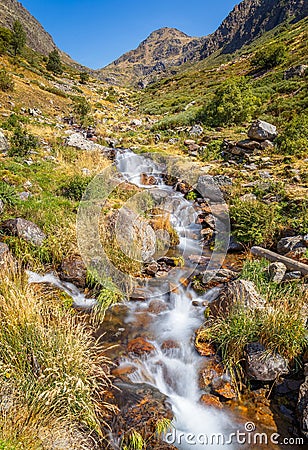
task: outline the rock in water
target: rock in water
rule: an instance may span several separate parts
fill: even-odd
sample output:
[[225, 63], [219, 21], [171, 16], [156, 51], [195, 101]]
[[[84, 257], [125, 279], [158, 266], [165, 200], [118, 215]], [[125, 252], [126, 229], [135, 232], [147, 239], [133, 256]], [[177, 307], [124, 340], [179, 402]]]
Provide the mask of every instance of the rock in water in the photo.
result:
[[26, 241], [36, 246], [41, 246], [46, 236], [38, 226], [32, 222], [29, 221], [22, 218], [18, 218], [12, 219], [6, 221], [1, 224], [1, 228], [6, 232], [14, 236], [20, 237]]
[[136, 354], [137, 355], [141, 356], [141, 355], [153, 352], [156, 348], [150, 343], [143, 338], [141, 337], [137, 337], [129, 342], [127, 348], [128, 352], [131, 352]]
[[261, 344], [257, 342], [258, 343], [251, 343], [246, 346], [245, 353], [245, 357], [246, 373], [249, 378], [253, 380], [262, 381], [272, 381], [284, 374], [288, 374], [288, 363], [281, 355], [266, 351], [265, 347]]
[[9, 145], [8, 141], [3, 133], [0, 130], [0, 152], [5, 152], [9, 150]]
[[278, 133], [277, 132], [276, 126], [273, 125], [267, 122], [260, 120], [256, 120], [251, 126], [248, 132], [248, 134], [249, 138], [258, 140], [259, 141], [272, 140], [276, 138]]
[[85, 288], [87, 275], [87, 270], [85, 265], [81, 257], [77, 255], [73, 255], [66, 258], [62, 261], [60, 274], [59, 274], [61, 281], [69, 282], [74, 284], [80, 288]]

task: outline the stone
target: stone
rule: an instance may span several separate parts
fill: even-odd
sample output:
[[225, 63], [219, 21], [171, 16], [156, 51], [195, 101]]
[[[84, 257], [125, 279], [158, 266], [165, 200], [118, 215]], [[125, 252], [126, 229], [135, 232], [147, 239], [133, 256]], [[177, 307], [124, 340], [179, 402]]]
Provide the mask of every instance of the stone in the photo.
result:
[[266, 350], [266, 349], [262, 344], [255, 342], [247, 345], [245, 349], [245, 370], [248, 377], [252, 380], [262, 381], [266, 382], [268, 381], [272, 381], [289, 372], [288, 368], [288, 364], [287, 360], [277, 353], [273, 353]]
[[283, 282], [284, 281], [290, 281], [297, 280], [301, 279], [302, 275], [300, 271], [292, 271], [285, 274]]
[[32, 244], [36, 246], [42, 246], [44, 240], [45, 240], [46, 236], [38, 226], [32, 222], [29, 221], [22, 218], [18, 218], [12, 219], [6, 221], [1, 224], [1, 228], [7, 233], [11, 235], [19, 237]]
[[155, 349], [154, 345], [153, 345], [141, 337], [137, 337], [129, 342], [127, 346], [127, 348], [128, 352], [133, 353], [134, 353], [139, 356], [153, 352]]
[[83, 134], [81, 133], [72, 133], [66, 140], [66, 144], [69, 146], [77, 148], [81, 150], [90, 151], [99, 151], [110, 157], [114, 156], [114, 149], [107, 147], [103, 146], [85, 138]]
[[61, 266], [59, 276], [62, 281], [69, 282], [80, 288], [84, 289], [86, 285], [87, 273], [87, 269], [82, 259], [79, 255], [71, 255], [63, 260]]
[[158, 272], [159, 268], [159, 266], [157, 262], [155, 261], [152, 262], [145, 265], [144, 272], [148, 275], [153, 276]]
[[252, 124], [248, 132], [248, 134], [249, 138], [254, 139], [258, 141], [272, 140], [276, 138], [278, 134], [277, 131], [276, 126], [273, 125], [267, 122], [261, 120], [257, 120], [252, 123]]
[[29, 199], [31, 197], [31, 193], [26, 191], [19, 193], [18, 196], [19, 197], [21, 201], [25, 201]]
[[223, 406], [218, 397], [214, 395], [208, 393], [201, 395], [200, 401], [202, 404], [208, 407], [213, 407], [218, 409], [222, 409], [223, 407]]
[[196, 349], [201, 356], [210, 357], [215, 355], [216, 353], [216, 349], [214, 345], [209, 342], [206, 342], [196, 341], [195, 346]]
[[168, 310], [166, 303], [161, 300], [159, 300], [153, 299], [149, 304], [148, 311], [153, 314], [160, 314], [160, 313], [165, 311]]
[[265, 300], [257, 291], [253, 282], [245, 280], [239, 279], [226, 284], [221, 292], [220, 296], [215, 300], [209, 304], [210, 314], [215, 317], [220, 316], [227, 316], [235, 305], [238, 305], [247, 309], [253, 310], [263, 308], [265, 304]]
[[230, 236], [229, 244], [228, 249], [228, 253], [241, 253], [245, 251], [245, 248], [243, 244], [235, 240], [236, 239], [232, 236]]
[[291, 237], [287, 237], [280, 239], [280, 240], [277, 244], [277, 252], [281, 254], [287, 254], [288, 252], [292, 252], [296, 249], [303, 247], [305, 247], [305, 243], [302, 236], [293, 236]]
[[1, 215], [4, 211], [5, 206], [3, 201], [0, 199], [0, 213]]
[[211, 283], [215, 283], [219, 284], [228, 282], [233, 279], [237, 276], [237, 273], [228, 269], [225, 269], [221, 268], [214, 274], [213, 275], [212, 271], [207, 271], [204, 273], [202, 281], [206, 284], [209, 280]]
[[134, 119], [129, 123], [133, 126], [138, 127], [142, 126], [142, 120], [140, 119]]
[[189, 134], [192, 136], [198, 136], [202, 135], [203, 131], [204, 131], [202, 126], [198, 125], [195, 125], [190, 129]]
[[245, 149], [243, 150], [253, 151], [256, 149], [261, 149], [261, 143], [250, 139], [246, 139], [238, 142], [237, 142], [236, 146]]
[[0, 267], [1, 267], [11, 260], [13, 258], [11, 254], [8, 246], [4, 243], [0, 242]]
[[0, 152], [7, 152], [9, 149], [9, 143], [6, 137], [5, 136], [1, 130], [0, 132]]
[[[299, 391], [299, 393], [297, 405], [297, 413], [299, 420], [301, 432], [308, 440], [308, 377], [306, 376], [305, 380], [301, 385]], [[305, 368], [307, 368], [307, 364], [306, 363]]]
[[175, 341], [170, 339], [163, 342], [161, 346], [162, 350], [178, 349], [180, 348], [180, 344], [179, 343]]
[[301, 77], [301, 78], [305, 76], [307, 72], [308, 66], [308, 65], [299, 65], [292, 67], [285, 71], [284, 74], [284, 79], [286, 80], [291, 79], [295, 77]]
[[142, 173], [140, 176], [140, 183], [143, 185], [149, 186], [153, 185], [157, 185], [158, 184], [158, 180], [154, 177], [156, 176], [145, 174], [147, 173]]
[[192, 145], [196, 144], [196, 141], [191, 139], [188, 139], [184, 141], [184, 145], [188, 147]]
[[236, 391], [226, 376], [225, 375], [217, 378], [214, 378], [211, 385], [212, 390], [214, 393], [227, 399], [233, 399], [237, 397]]
[[246, 202], [255, 202], [257, 199], [256, 195], [255, 195], [251, 193], [247, 193], [240, 197], [240, 200]]
[[268, 149], [272, 149], [276, 146], [269, 140], [266, 140], [261, 143], [261, 149], [264, 150]]
[[287, 269], [287, 267], [281, 262], [274, 262], [269, 265], [268, 269], [271, 281], [272, 281], [276, 283], [281, 283], [283, 280], [285, 276]]
[[225, 175], [215, 175], [213, 178], [215, 183], [220, 187], [222, 187], [231, 186], [233, 183], [231, 178]]
[[198, 376], [198, 380], [199, 388], [204, 390], [208, 389], [214, 379], [223, 376], [224, 370], [223, 366], [218, 356], [212, 356], [214, 357], [204, 358], [204, 360]]

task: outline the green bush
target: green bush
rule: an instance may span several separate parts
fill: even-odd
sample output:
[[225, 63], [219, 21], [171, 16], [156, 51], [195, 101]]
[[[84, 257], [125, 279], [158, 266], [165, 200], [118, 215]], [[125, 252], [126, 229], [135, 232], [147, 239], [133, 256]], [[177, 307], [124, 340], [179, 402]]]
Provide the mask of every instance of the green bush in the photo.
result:
[[85, 124], [87, 119], [87, 117], [91, 111], [91, 106], [89, 102], [87, 101], [85, 97], [75, 97], [73, 100], [73, 112], [78, 118], [81, 124]]
[[63, 72], [63, 70], [60, 55], [58, 51], [58, 50], [55, 49], [49, 53], [48, 57], [48, 61], [46, 67], [48, 71], [52, 72], [57, 75], [61, 75]]
[[203, 148], [199, 155], [199, 159], [204, 162], [210, 161], [217, 160], [222, 158], [221, 153], [222, 140], [212, 140], [207, 146]]
[[90, 181], [88, 177], [86, 177], [79, 175], [75, 175], [64, 184], [62, 186], [60, 189], [60, 194], [67, 198], [72, 199], [70, 200], [80, 201], [85, 190]]
[[21, 123], [26, 123], [27, 121], [27, 119], [25, 117], [17, 115], [18, 114], [12, 113], [3, 123], [2, 121], [1, 128], [3, 129], [12, 131], [13, 130], [16, 128], [20, 128]]
[[278, 224], [280, 218], [278, 205], [274, 203], [268, 204], [258, 201], [243, 201], [239, 199], [235, 199], [230, 207], [230, 215], [232, 226], [232, 233], [237, 240], [250, 246], [253, 245], [271, 245], [275, 236], [278, 232], [279, 229]]
[[29, 154], [31, 150], [35, 150], [38, 146], [38, 139], [34, 135], [30, 134], [23, 130], [18, 127], [14, 132], [13, 136], [11, 138], [11, 147], [9, 150], [9, 156], [19, 156], [23, 157]]
[[287, 54], [287, 50], [285, 45], [281, 43], [276, 43], [268, 46], [257, 51], [255, 55], [251, 61], [251, 64], [255, 67], [261, 69], [268, 70], [280, 64], [286, 60]]
[[86, 72], [81, 72], [80, 75], [80, 80], [81, 84], [86, 84], [89, 80], [89, 74]]
[[277, 139], [278, 148], [281, 153], [292, 155], [303, 155], [307, 153], [308, 145], [308, 118], [306, 114], [301, 114], [301, 115], [294, 117], [288, 124], [285, 129], [280, 135]]
[[0, 72], [0, 90], [4, 92], [11, 91], [14, 89], [14, 83], [12, 78], [7, 72], [4, 68]]
[[26, 33], [20, 21], [16, 20], [13, 25], [12, 37], [11, 42], [14, 54], [16, 56], [22, 53], [22, 51], [25, 46], [27, 37], [26, 38]]
[[204, 123], [209, 126], [225, 126], [237, 124], [240, 124], [251, 119], [259, 102], [258, 98], [254, 94], [251, 86], [244, 77], [229, 79], [221, 84], [216, 91], [212, 100], [201, 110], [199, 118]]
[[2, 55], [9, 52], [12, 40], [12, 35], [11, 31], [5, 28], [1, 27], [0, 28], [0, 55]]
[[0, 199], [5, 205], [12, 206], [16, 205], [18, 202], [18, 197], [16, 193], [14, 188], [8, 184], [2, 181], [0, 181]]

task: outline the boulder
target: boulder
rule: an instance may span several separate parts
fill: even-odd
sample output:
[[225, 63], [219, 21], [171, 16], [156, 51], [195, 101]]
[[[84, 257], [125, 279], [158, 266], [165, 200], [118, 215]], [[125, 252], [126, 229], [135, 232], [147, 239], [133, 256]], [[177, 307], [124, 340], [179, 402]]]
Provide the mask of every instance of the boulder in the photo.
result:
[[190, 129], [189, 134], [192, 136], [198, 136], [202, 135], [203, 131], [204, 131], [202, 126], [198, 125], [195, 125]]
[[287, 269], [287, 267], [281, 262], [274, 262], [269, 265], [268, 269], [270, 277], [271, 280], [276, 283], [281, 283], [284, 279]]
[[22, 218], [17, 218], [15, 219], [11, 219], [6, 221], [1, 224], [1, 227], [5, 232], [23, 239], [28, 242], [36, 246], [41, 246], [46, 236], [38, 226], [32, 222], [29, 221]]
[[306, 74], [308, 67], [308, 65], [299, 65], [292, 67], [285, 71], [284, 74], [284, 79], [286, 80], [291, 79], [295, 77], [304, 77]]
[[66, 140], [66, 144], [69, 146], [77, 148], [81, 150], [90, 151], [99, 151], [105, 154], [109, 157], [113, 157], [114, 155], [114, 149], [112, 148], [106, 147], [96, 143], [90, 140], [86, 139], [82, 133], [72, 133]]
[[254, 151], [256, 149], [261, 149], [261, 143], [250, 139], [245, 139], [245, 140], [238, 141], [236, 145], [241, 148], [242, 148], [247, 151], [250, 152]]
[[87, 271], [86, 267], [81, 257], [77, 255], [71, 255], [63, 260], [61, 266], [59, 276], [62, 281], [69, 282], [80, 288], [84, 289], [86, 285]]
[[252, 124], [248, 132], [249, 139], [250, 138], [259, 141], [272, 140], [276, 138], [278, 133], [277, 132], [276, 126], [273, 125], [267, 122], [261, 120], [257, 120], [252, 123]]
[[4, 132], [0, 131], [0, 152], [7, 152], [9, 149], [9, 143], [7, 139], [3, 133]]
[[257, 292], [254, 284], [250, 281], [239, 279], [229, 283], [225, 286], [221, 292], [220, 296], [215, 300], [209, 304], [210, 314], [215, 317], [220, 316], [226, 316], [229, 314], [233, 307], [237, 305], [247, 309], [253, 310], [263, 308], [265, 304], [264, 298]]
[[128, 352], [133, 353], [139, 356], [153, 352], [155, 349], [154, 345], [153, 345], [141, 337], [138, 337], [128, 342], [127, 348]]
[[143, 185], [147, 186], [156, 185], [158, 184], [158, 180], [154, 177], [156, 176], [145, 174], [147, 173], [142, 173], [140, 176], [140, 183]]
[[302, 236], [294, 236], [290, 237], [286, 237], [281, 239], [277, 244], [277, 252], [281, 254], [287, 254], [287, 253], [295, 251], [297, 249], [306, 247], [305, 246], [305, 242]]
[[247, 344], [245, 351], [245, 370], [248, 377], [252, 380], [262, 381], [266, 382], [268, 381], [272, 381], [280, 377], [280, 376], [288, 373], [288, 364], [285, 358], [278, 354], [267, 351], [263, 345], [258, 342]]
[[200, 401], [203, 405], [216, 408], [218, 409], [222, 409], [223, 407], [223, 406], [218, 397], [214, 395], [208, 393], [201, 395]]

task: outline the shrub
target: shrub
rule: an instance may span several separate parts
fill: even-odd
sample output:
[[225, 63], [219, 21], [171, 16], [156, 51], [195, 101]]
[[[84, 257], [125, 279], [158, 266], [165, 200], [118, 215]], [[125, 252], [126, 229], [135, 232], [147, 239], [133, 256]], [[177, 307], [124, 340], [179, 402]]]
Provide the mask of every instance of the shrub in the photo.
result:
[[86, 84], [89, 80], [89, 74], [86, 72], [81, 72], [80, 75], [80, 80], [81, 84]]
[[253, 95], [252, 87], [248, 83], [245, 78], [241, 77], [242, 78], [233, 78], [221, 84], [216, 91], [213, 98], [201, 111], [198, 118], [207, 125], [210, 126], [224, 126], [238, 124], [250, 120], [255, 111], [258, 104], [259, 103], [257, 97]]
[[14, 87], [14, 83], [12, 77], [9, 75], [5, 69], [2, 69], [0, 72], [0, 90], [4, 92], [11, 91], [12, 91]]
[[22, 53], [22, 51], [26, 43], [26, 33], [20, 21], [16, 20], [13, 25], [12, 37], [11, 41], [14, 54], [16, 56]]
[[278, 231], [278, 222], [280, 218], [278, 205], [274, 203], [269, 205], [259, 201], [243, 201], [239, 199], [235, 199], [230, 207], [230, 214], [233, 234], [239, 241], [249, 245], [271, 245], [275, 236]]
[[12, 131], [13, 130], [16, 128], [20, 128], [21, 123], [25, 123], [27, 120], [25, 117], [17, 115], [18, 114], [12, 113], [3, 123], [2, 121], [1, 128], [3, 129]]
[[18, 127], [14, 132], [13, 136], [11, 138], [11, 147], [8, 152], [9, 156], [20, 156], [22, 157], [27, 155], [32, 151], [30, 150], [35, 150], [38, 146], [38, 139], [34, 135], [30, 134], [23, 130]]
[[217, 160], [222, 158], [221, 152], [222, 142], [221, 140], [213, 140], [205, 147], [202, 150], [199, 154], [199, 159], [204, 162], [210, 161]]
[[48, 61], [46, 67], [48, 71], [52, 72], [57, 75], [61, 75], [63, 72], [60, 55], [58, 51], [58, 50], [55, 49], [49, 53], [48, 57]]
[[302, 114], [294, 117], [288, 124], [285, 129], [280, 135], [277, 139], [278, 148], [281, 152], [285, 154], [296, 155], [306, 154], [308, 145], [307, 137], [308, 135], [308, 118], [306, 114]]
[[67, 182], [61, 187], [60, 192], [63, 196], [72, 200], [79, 201], [82, 199], [82, 196], [86, 188], [90, 181], [89, 178], [79, 175], [75, 175], [77, 176], [74, 176]]
[[91, 106], [89, 102], [83, 97], [75, 97], [73, 100], [73, 111], [75, 115], [77, 115], [81, 123], [81, 124], [85, 124], [88, 115], [91, 111]]
[[2, 55], [8, 52], [9, 51], [12, 39], [12, 35], [11, 31], [5, 28], [1, 27], [0, 28], [0, 55]]
[[16, 205], [18, 202], [18, 197], [16, 193], [14, 188], [8, 184], [2, 181], [0, 181], [0, 199], [5, 205], [12, 206]]
[[287, 56], [287, 50], [285, 45], [281, 43], [276, 43], [268, 46], [257, 51], [251, 62], [254, 67], [261, 69], [268, 70], [284, 62]]

